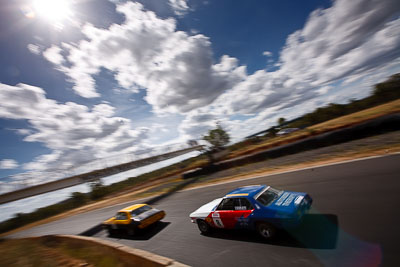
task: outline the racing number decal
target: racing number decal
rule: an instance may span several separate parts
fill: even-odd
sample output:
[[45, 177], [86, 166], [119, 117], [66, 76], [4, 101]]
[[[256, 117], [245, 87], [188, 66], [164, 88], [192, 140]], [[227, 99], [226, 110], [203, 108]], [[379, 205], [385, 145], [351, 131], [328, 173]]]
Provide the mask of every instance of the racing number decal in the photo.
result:
[[213, 218], [213, 220], [216, 226], [220, 228], [223, 228], [223, 224], [221, 219], [217, 218]]
[[218, 212], [214, 212], [212, 215], [212, 218], [214, 223], [216, 227], [220, 228], [224, 228], [224, 226], [221, 219], [220, 218], [220, 214]]

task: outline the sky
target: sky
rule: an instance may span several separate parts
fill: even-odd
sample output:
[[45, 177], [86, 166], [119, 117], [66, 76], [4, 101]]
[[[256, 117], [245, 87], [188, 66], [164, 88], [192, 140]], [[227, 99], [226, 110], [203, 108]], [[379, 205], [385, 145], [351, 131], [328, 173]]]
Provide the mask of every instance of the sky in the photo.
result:
[[274, 125], [279, 117], [293, 119], [328, 103], [343, 103], [370, 95], [373, 85], [400, 71], [400, 0], [339, 0], [333, 1], [303, 0], [238, 1], [224, 0], [145, 0], [140, 1], [98, 0], [0, 0], [0, 138], [0, 193], [11, 191], [21, 185], [32, 185], [61, 178], [56, 175], [43, 175], [45, 171], [61, 169], [67, 171], [84, 163], [127, 154], [141, 154], [153, 148], [185, 143], [191, 139], [199, 139], [219, 122], [230, 135], [233, 142]]

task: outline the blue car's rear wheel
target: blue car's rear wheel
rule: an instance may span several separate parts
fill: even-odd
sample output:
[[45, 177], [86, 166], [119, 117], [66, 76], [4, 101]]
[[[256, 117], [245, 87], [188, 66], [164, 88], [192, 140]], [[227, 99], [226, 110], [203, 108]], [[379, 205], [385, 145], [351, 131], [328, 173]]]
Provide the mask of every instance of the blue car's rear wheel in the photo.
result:
[[276, 228], [270, 224], [269, 223], [261, 222], [262, 223], [258, 223], [256, 228], [259, 235], [263, 238], [267, 240], [270, 240], [275, 236], [276, 232]]

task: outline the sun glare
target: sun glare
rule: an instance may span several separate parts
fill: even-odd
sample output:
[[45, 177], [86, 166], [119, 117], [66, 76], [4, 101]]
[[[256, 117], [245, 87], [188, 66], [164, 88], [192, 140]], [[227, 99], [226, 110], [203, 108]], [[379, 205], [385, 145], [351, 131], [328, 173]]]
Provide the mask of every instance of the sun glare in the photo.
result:
[[37, 16], [42, 17], [52, 22], [56, 22], [59, 23], [68, 18], [72, 15], [68, 0], [34, 0], [33, 3], [33, 7]]

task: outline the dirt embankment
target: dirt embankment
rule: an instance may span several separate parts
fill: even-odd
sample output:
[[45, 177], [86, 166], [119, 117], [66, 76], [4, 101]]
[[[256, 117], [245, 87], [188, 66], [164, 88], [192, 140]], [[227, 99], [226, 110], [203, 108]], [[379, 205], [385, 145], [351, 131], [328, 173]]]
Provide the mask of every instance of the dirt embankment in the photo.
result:
[[292, 143], [303, 139], [338, 130], [351, 127], [363, 123], [370, 121], [383, 116], [398, 113], [400, 112], [400, 99], [388, 103], [371, 108], [351, 114], [334, 119], [308, 127], [308, 128], [295, 132], [289, 135], [271, 139], [267, 139], [257, 144], [247, 146], [231, 152], [226, 159], [230, 159], [242, 156], [256, 153], [279, 146]]

